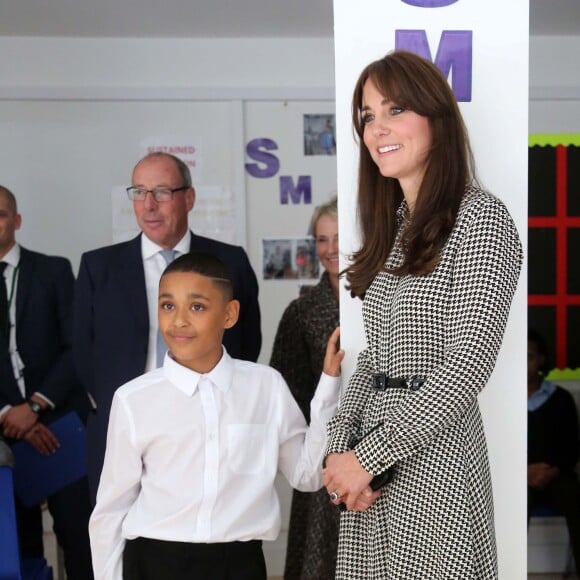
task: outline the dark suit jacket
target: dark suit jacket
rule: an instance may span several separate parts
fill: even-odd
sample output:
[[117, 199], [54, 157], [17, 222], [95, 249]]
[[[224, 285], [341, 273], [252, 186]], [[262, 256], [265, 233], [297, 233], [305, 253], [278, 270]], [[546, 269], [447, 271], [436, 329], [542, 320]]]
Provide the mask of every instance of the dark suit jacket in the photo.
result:
[[[89, 447], [89, 478], [93, 495], [96, 491], [104, 457], [109, 412], [114, 391], [124, 383], [144, 373], [148, 347], [149, 321], [144, 271], [141, 252], [141, 235], [129, 241], [88, 252], [82, 256], [75, 292], [74, 341], [73, 351], [78, 372], [83, 382], [97, 403], [97, 414], [90, 417], [88, 433]], [[240, 318], [236, 325], [225, 333], [223, 342], [231, 356], [256, 362], [261, 346], [261, 334], [257, 279], [243, 248], [192, 234], [190, 250], [208, 252], [220, 258], [228, 268], [233, 279], [234, 295], [241, 303]]]
[[[75, 409], [85, 421], [91, 407], [89, 399], [74, 370], [71, 347], [72, 315], [74, 279], [70, 263], [65, 258], [48, 256], [21, 248], [21, 253], [16, 294], [16, 338], [18, 350], [24, 365], [23, 371], [27, 397], [38, 391], [54, 403], [55, 409], [43, 415], [43, 422], [48, 422]], [[0, 353], [0, 409], [7, 404], [15, 406], [24, 402], [15, 378], [5, 343]]]

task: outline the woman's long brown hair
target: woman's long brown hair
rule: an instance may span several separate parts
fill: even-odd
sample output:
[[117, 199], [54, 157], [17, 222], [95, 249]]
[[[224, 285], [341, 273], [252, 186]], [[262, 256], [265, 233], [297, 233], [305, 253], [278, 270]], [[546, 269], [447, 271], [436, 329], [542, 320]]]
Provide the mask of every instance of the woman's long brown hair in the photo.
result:
[[453, 227], [466, 186], [474, 181], [474, 163], [466, 129], [456, 100], [446, 79], [433, 63], [410, 52], [397, 50], [368, 65], [362, 72], [354, 90], [352, 106], [353, 126], [359, 140], [359, 166], [357, 212], [361, 236], [361, 248], [353, 254], [351, 264], [344, 270], [348, 283], [347, 287], [353, 296], [364, 297], [366, 290], [378, 272], [385, 268], [385, 263], [393, 245], [396, 231], [396, 212], [403, 199], [403, 193], [397, 179], [382, 176], [363, 142], [364, 127], [361, 115], [363, 103], [363, 89], [366, 82], [371, 81], [383, 96], [397, 104], [429, 119], [432, 141], [425, 172], [413, 210], [412, 219], [403, 236], [404, 260], [402, 265], [390, 271], [397, 275], [409, 274], [424, 275], [434, 270], [442, 249]]

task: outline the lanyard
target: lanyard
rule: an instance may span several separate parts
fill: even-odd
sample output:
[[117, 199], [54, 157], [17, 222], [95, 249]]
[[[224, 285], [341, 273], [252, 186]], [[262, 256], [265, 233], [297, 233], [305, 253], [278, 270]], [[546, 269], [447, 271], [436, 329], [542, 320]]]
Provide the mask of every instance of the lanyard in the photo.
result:
[[11, 309], [12, 302], [14, 298], [15, 290], [15, 283], [19, 268], [19, 262], [14, 269], [13, 272], [11, 284], [10, 293], [8, 299], [8, 313], [10, 313]]
[[[9, 351], [14, 377], [17, 383], [22, 396], [25, 397], [25, 388], [24, 377], [22, 372], [24, 365], [19, 355], [17, 350], [14, 324], [11, 321], [10, 326]], [[11, 307], [14, 299], [19, 267], [19, 262], [14, 268], [11, 283], [10, 293], [8, 299], [8, 312], [9, 320], [11, 320]]]

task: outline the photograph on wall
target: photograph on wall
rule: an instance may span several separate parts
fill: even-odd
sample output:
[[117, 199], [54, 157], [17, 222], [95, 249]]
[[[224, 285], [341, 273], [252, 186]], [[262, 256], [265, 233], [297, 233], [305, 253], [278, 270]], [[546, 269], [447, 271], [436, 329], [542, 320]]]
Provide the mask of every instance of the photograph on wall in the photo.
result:
[[315, 249], [315, 240], [311, 238], [296, 238], [294, 239], [263, 239], [262, 243], [263, 253], [262, 251], [263, 280], [282, 279], [319, 279], [320, 268]]
[[303, 114], [304, 124], [304, 156], [321, 155], [336, 155], [335, 114]]

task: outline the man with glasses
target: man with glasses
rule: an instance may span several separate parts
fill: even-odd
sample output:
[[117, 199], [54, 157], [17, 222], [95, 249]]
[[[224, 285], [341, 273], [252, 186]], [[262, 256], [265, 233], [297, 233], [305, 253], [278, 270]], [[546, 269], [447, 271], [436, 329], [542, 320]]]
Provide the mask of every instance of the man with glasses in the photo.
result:
[[109, 412], [114, 390], [125, 382], [161, 365], [166, 349], [157, 328], [157, 296], [159, 279], [165, 267], [172, 259], [190, 251], [201, 251], [214, 254], [226, 264], [234, 281], [234, 296], [241, 304], [239, 322], [225, 333], [223, 342], [231, 357], [257, 361], [261, 345], [260, 316], [257, 279], [243, 248], [196, 235], [188, 229], [188, 213], [194, 208], [195, 194], [188, 166], [176, 156], [158, 152], [146, 156], [138, 162], [133, 171], [132, 186], [127, 189], [141, 233], [133, 240], [87, 252], [82, 257], [75, 292], [75, 310], [73, 350], [79, 375], [96, 402], [96, 413], [88, 419], [89, 477], [93, 499], [96, 493], [104, 456]]

